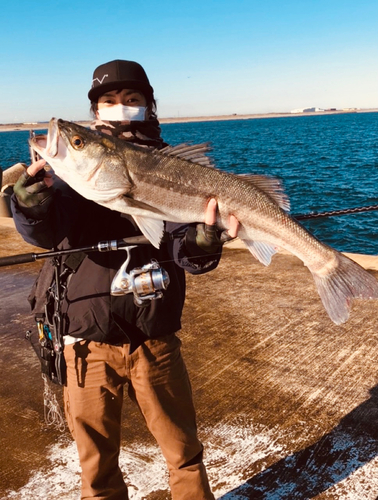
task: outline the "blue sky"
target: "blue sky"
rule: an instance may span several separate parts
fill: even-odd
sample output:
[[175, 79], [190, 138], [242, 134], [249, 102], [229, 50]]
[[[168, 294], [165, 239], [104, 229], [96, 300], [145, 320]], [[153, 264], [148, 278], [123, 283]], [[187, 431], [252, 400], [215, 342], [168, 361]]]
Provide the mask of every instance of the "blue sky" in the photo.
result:
[[322, 108], [337, 107], [378, 108], [378, 0], [200, 0], [146, 0], [135, 2], [107, 0], [50, 1], [7, 0], [0, 5], [0, 64], [1, 80], [0, 123], [8, 123], [49, 120], [53, 116], [71, 120], [89, 119], [89, 103], [87, 96], [95, 66], [114, 59], [136, 60], [144, 66], [155, 90], [159, 116], [164, 117], [283, 112], [298, 108], [314, 106]]

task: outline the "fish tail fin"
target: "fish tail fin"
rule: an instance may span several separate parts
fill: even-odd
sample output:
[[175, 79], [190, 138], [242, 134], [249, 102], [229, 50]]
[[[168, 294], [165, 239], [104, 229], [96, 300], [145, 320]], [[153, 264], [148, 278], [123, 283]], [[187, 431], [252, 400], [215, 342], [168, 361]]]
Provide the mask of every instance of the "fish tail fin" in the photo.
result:
[[338, 262], [337, 266], [328, 274], [318, 274], [312, 271], [313, 276], [322, 302], [329, 316], [334, 323], [338, 325], [344, 323], [349, 318], [349, 311], [353, 299], [357, 298], [362, 299], [371, 299], [378, 298], [378, 281], [361, 266], [344, 255], [337, 253]]

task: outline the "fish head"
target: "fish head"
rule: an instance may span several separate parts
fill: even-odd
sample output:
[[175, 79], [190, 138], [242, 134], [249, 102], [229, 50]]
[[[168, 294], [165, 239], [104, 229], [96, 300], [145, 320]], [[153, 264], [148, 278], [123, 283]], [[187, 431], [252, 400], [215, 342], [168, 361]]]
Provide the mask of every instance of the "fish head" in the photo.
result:
[[119, 154], [116, 143], [111, 136], [90, 130], [77, 124], [60, 119], [52, 118], [49, 123], [48, 135], [36, 135], [29, 140], [30, 147], [34, 149], [51, 167], [56, 175], [85, 197], [98, 202], [102, 199], [108, 199], [126, 193], [129, 183], [123, 157]]

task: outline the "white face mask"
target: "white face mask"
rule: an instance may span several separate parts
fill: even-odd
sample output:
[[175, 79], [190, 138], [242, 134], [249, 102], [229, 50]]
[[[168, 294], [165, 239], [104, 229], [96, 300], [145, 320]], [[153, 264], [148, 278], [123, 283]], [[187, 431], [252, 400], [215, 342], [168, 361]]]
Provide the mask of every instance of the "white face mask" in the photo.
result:
[[102, 108], [97, 111], [100, 119], [106, 121], [144, 121], [146, 113], [146, 107], [131, 106], [125, 106], [121, 104], [111, 106]]

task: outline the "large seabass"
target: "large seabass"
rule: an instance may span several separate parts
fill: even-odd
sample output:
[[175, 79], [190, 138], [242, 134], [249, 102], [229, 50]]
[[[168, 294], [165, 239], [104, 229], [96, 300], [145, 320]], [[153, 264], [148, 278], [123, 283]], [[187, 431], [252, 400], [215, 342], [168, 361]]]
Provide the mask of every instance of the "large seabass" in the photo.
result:
[[268, 265], [277, 247], [283, 248], [300, 258], [312, 273], [322, 302], [330, 317], [338, 325], [348, 320], [350, 304], [353, 298], [378, 298], [378, 283], [374, 277], [357, 264], [317, 239], [286, 213], [289, 208], [289, 202], [283, 191], [280, 181], [274, 178], [262, 176], [229, 174], [216, 169], [205, 154], [208, 149], [207, 145], [182, 145], [161, 150], [150, 150], [85, 128], [73, 123], [53, 118], [50, 122], [48, 135], [37, 136], [30, 141], [31, 145], [51, 166], [58, 176], [84, 197], [111, 209], [131, 215], [145, 236], [158, 248], [164, 232], [164, 220], [183, 223], [203, 222], [205, 205], [211, 196], [217, 199], [219, 209], [217, 226], [227, 229], [230, 213], [241, 222], [239, 236], [253, 255], [264, 264]]

